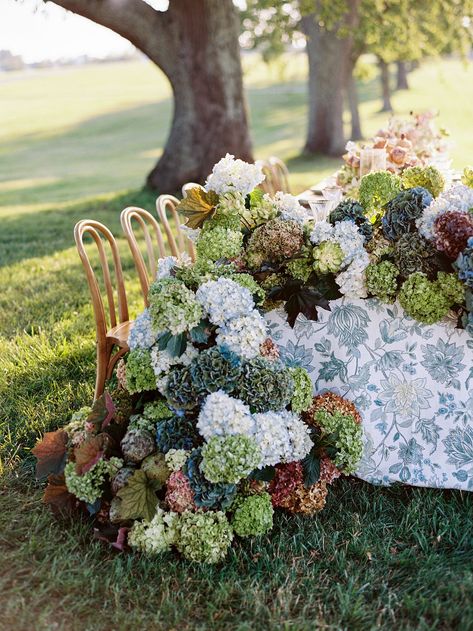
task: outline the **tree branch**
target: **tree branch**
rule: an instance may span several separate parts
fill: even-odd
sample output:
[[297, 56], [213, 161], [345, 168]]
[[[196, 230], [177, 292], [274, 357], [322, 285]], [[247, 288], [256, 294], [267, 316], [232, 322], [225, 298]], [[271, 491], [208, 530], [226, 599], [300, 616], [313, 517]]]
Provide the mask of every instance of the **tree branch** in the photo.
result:
[[172, 53], [175, 43], [171, 33], [172, 20], [167, 12], [159, 12], [142, 0], [50, 0], [56, 4], [72, 12], [82, 16], [110, 29], [128, 40], [162, 69], [167, 76], [174, 66], [174, 57]]

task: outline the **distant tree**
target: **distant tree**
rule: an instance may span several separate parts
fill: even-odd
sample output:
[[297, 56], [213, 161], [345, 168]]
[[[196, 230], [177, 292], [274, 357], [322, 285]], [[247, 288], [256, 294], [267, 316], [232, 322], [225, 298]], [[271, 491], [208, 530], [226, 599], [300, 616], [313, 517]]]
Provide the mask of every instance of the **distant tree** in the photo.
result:
[[210, 171], [213, 164], [227, 152], [247, 160], [253, 159], [243, 87], [239, 43], [239, 19], [232, 0], [171, 0], [167, 11], [159, 11], [143, 0], [52, 0], [56, 4], [111, 29], [131, 42], [162, 70], [171, 83], [174, 100], [174, 113], [170, 132], [163, 154], [147, 179], [148, 186], [163, 192], [174, 192], [186, 181], [202, 181]]

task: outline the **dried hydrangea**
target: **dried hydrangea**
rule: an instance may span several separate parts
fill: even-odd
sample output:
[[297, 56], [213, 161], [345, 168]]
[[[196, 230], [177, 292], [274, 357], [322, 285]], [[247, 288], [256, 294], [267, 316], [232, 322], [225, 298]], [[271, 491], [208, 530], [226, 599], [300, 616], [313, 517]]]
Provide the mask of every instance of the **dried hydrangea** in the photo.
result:
[[153, 328], [149, 309], [146, 309], [138, 315], [134, 321], [128, 339], [128, 345], [131, 351], [138, 349], [148, 349], [155, 344], [159, 335], [159, 332]]
[[385, 237], [392, 241], [396, 241], [404, 234], [408, 232], [412, 232], [416, 230], [416, 220], [422, 216], [424, 209], [428, 207], [432, 201], [432, 196], [425, 188], [417, 187], [399, 193], [396, 197], [389, 202], [386, 206], [385, 212], [382, 218], [382, 226]]
[[227, 436], [214, 436], [202, 447], [202, 460], [201, 469], [207, 480], [214, 483], [231, 483], [236, 484], [243, 478], [247, 477], [252, 471], [256, 469], [261, 461], [262, 454], [258, 446], [253, 438], [240, 434]]
[[153, 326], [158, 330], [164, 330], [169, 331], [174, 335], [180, 334], [193, 328], [198, 324], [202, 316], [202, 310], [200, 305], [196, 301], [194, 293], [187, 288], [183, 282], [173, 278], [167, 278], [154, 282], [149, 289], [149, 310]]
[[361, 416], [353, 402], [350, 401], [333, 392], [328, 391], [314, 397], [311, 407], [304, 416], [305, 421], [310, 425], [314, 423], [314, 416], [320, 409], [331, 414], [338, 412], [345, 416], [351, 415], [357, 424], [361, 424], [362, 420]]
[[176, 546], [186, 559], [193, 561], [212, 564], [217, 563], [225, 557], [233, 539], [233, 532], [225, 514], [221, 511], [204, 513], [200, 511], [195, 513], [191, 512], [186, 512], [181, 515], [179, 526], [179, 536]]
[[339, 271], [345, 258], [344, 252], [339, 244], [331, 241], [324, 241], [313, 249], [313, 257], [314, 261], [313, 266], [314, 270], [322, 274], [335, 273]]
[[463, 184], [458, 184], [445, 191], [426, 208], [421, 216], [416, 222], [417, 227], [422, 236], [428, 239], [435, 239], [435, 229], [434, 225], [437, 218], [441, 215], [448, 212], [454, 212], [467, 213], [473, 206], [473, 190]]
[[358, 197], [361, 204], [367, 214], [376, 215], [390, 201], [401, 191], [401, 179], [397, 175], [384, 171], [380, 171], [367, 174], [361, 179]]
[[194, 493], [187, 477], [180, 470], [171, 473], [167, 483], [165, 500], [171, 511], [178, 513], [182, 513], [186, 511], [196, 511], [197, 507], [194, 501]]
[[311, 379], [306, 369], [299, 366], [289, 368], [294, 384], [294, 389], [291, 401], [291, 405], [292, 411], [298, 414], [308, 409], [312, 403], [312, 393], [313, 387]]
[[246, 196], [262, 182], [265, 178], [260, 164], [250, 164], [227, 153], [225, 157], [215, 164], [205, 184], [206, 191], [213, 191], [219, 195], [231, 192], [239, 192]]
[[165, 455], [165, 461], [170, 471], [175, 472], [181, 470], [184, 466], [191, 451], [182, 449], [170, 449]]
[[275, 361], [279, 360], [280, 356], [279, 348], [271, 338], [267, 338], [260, 346], [260, 352], [261, 356], [271, 361]]
[[261, 412], [272, 410], [276, 411], [285, 408], [291, 400], [294, 390], [294, 383], [290, 371], [280, 362], [270, 361], [262, 357], [257, 357], [244, 363], [242, 367], [237, 388], [237, 397], [250, 406], [251, 411]]
[[391, 303], [395, 301], [398, 289], [398, 282], [399, 270], [392, 262], [385, 260], [378, 263], [373, 263], [368, 265], [365, 271], [366, 284], [369, 294], [377, 298], [384, 303]]
[[405, 233], [394, 245], [393, 251], [394, 261], [401, 275], [406, 278], [411, 274], [418, 271], [423, 272], [431, 276], [440, 266], [438, 253], [430, 241], [428, 241], [417, 232]]
[[122, 358], [117, 362], [116, 369], [116, 375], [119, 387], [126, 389], [126, 364], [125, 360]]
[[295, 491], [297, 487], [303, 485], [303, 468], [301, 462], [293, 462], [281, 464], [277, 464], [276, 468], [275, 475], [269, 486], [268, 490], [271, 496], [273, 506], [278, 507], [283, 507], [287, 498]]
[[74, 412], [68, 424], [64, 427], [64, 431], [68, 434], [68, 438], [72, 446], [79, 446], [87, 437], [89, 433], [86, 427], [86, 422], [92, 410], [91, 406], [85, 406]]
[[250, 412], [250, 408], [241, 401], [231, 397], [221, 390], [207, 396], [203, 404], [198, 417], [197, 427], [201, 435], [208, 441], [214, 436], [226, 436], [236, 434], [252, 435], [254, 428], [254, 422]]
[[414, 166], [406, 169], [402, 172], [401, 178], [404, 188], [409, 189], [417, 187], [421, 187], [428, 190], [434, 198], [439, 196], [445, 186], [445, 180], [443, 176], [437, 168], [433, 166]]
[[156, 513], [150, 522], [139, 521], [135, 521], [128, 534], [128, 544], [132, 547], [148, 555], [157, 555], [169, 551], [176, 542], [179, 535], [179, 517], [177, 513], [167, 512], [158, 507]]
[[196, 293], [196, 299], [201, 306], [205, 315], [209, 318], [212, 323], [218, 326], [225, 326], [232, 320], [241, 316], [247, 315], [253, 311], [255, 304], [251, 293], [249, 290], [233, 280], [226, 278], [220, 278], [215, 281], [209, 281], [200, 286]]
[[198, 437], [194, 421], [191, 420], [184, 416], [175, 416], [170, 419], [159, 421], [156, 426], [156, 444], [158, 451], [165, 455], [171, 450], [181, 449], [188, 451], [198, 444]]
[[267, 326], [266, 322], [259, 312], [255, 310], [248, 315], [233, 319], [225, 326], [220, 328], [217, 335], [216, 340], [217, 345], [224, 346], [244, 359], [252, 359], [258, 355], [260, 346], [267, 337]]
[[467, 247], [459, 254], [455, 263], [455, 266], [458, 272], [458, 278], [464, 282], [469, 287], [473, 289], [473, 237], [469, 237], [467, 244]]
[[234, 531], [239, 537], [259, 536], [264, 535], [272, 529], [273, 525], [273, 517], [274, 511], [271, 500], [271, 496], [264, 491], [263, 493], [252, 495], [245, 497], [238, 497], [233, 506], [233, 516], [231, 522]]
[[220, 259], [229, 259], [237, 257], [241, 251], [243, 243], [243, 234], [239, 231], [221, 226], [218, 226], [210, 230], [202, 231], [196, 243], [196, 249], [198, 258], [205, 260], [216, 261]]
[[128, 429], [120, 443], [121, 450], [126, 461], [132, 463], [138, 463], [154, 452], [156, 448], [153, 436], [150, 432], [144, 429]]
[[74, 495], [80, 500], [92, 505], [103, 495], [103, 485], [107, 478], [113, 478], [123, 465], [123, 461], [119, 458], [113, 457], [108, 460], [102, 458], [97, 462], [86, 472], [82, 474], [78, 474], [76, 470], [76, 463], [71, 461], [66, 464], [64, 471], [65, 481], [68, 491]]
[[[454, 287], [451, 287], [452, 281], [448, 281], [448, 284], [443, 281], [430, 281], [424, 273], [416, 272], [409, 277], [403, 284], [399, 293], [399, 302], [407, 314], [420, 322], [428, 324], [432, 324], [443, 319], [455, 302], [452, 302], [451, 292], [457, 293]], [[455, 278], [453, 274], [451, 276]]]
[[183, 472], [187, 477], [194, 493], [194, 500], [196, 505], [200, 508], [216, 510], [226, 510], [230, 508], [237, 494], [237, 485], [230, 483], [212, 483], [205, 477], [202, 471], [202, 451], [200, 447], [192, 451], [184, 467]]
[[133, 475], [135, 473], [136, 469], [129, 467], [124, 466], [115, 474], [111, 480], [111, 490], [113, 495], [116, 495], [120, 489], [124, 488], [128, 481]]
[[292, 513], [297, 513], [305, 515], [312, 515], [324, 508], [327, 494], [326, 482], [321, 481], [307, 488], [303, 484], [303, 470], [300, 462], [293, 462], [291, 463], [278, 465], [276, 468], [276, 474], [268, 489], [271, 495], [273, 506], [282, 508]]
[[452, 260], [456, 259], [460, 253], [464, 250], [470, 237], [473, 237], [473, 213], [465, 213], [453, 211], [445, 213], [436, 218], [434, 225], [435, 241], [436, 248], [444, 253]]
[[151, 355], [149, 351], [141, 348], [138, 348], [129, 352], [127, 356], [126, 369], [127, 390], [131, 394], [147, 391], [151, 391], [156, 389], [156, 379], [151, 360]]
[[241, 362], [238, 356], [223, 347], [212, 347], [201, 352], [193, 361], [190, 366], [190, 374], [195, 388], [199, 395], [206, 395], [219, 390], [223, 390], [230, 395], [235, 389], [242, 371]]
[[269, 221], [255, 229], [248, 242], [246, 250], [246, 262], [251, 269], [256, 269], [261, 267], [265, 262], [276, 263], [284, 261], [292, 257], [298, 253], [304, 244], [303, 232], [301, 227], [296, 223], [282, 220], [278, 218]]
[[341, 472], [332, 460], [328, 456], [323, 456], [320, 460], [320, 476], [319, 481], [324, 482], [328, 485], [332, 484], [333, 482], [341, 476]]
[[145, 458], [141, 464], [141, 468], [145, 473], [148, 479], [152, 480], [158, 483], [160, 488], [165, 484], [169, 477], [171, 472], [166, 463], [164, 454], [160, 453], [153, 453]]

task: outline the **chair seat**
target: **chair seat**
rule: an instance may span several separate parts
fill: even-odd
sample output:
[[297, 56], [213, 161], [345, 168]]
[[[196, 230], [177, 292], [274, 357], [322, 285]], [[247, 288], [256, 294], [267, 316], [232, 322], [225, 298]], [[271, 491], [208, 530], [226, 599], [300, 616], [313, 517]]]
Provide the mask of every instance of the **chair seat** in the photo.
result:
[[125, 321], [110, 329], [107, 333], [107, 339], [110, 340], [121, 348], [127, 349], [128, 347], [127, 341], [128, 341], [129, 334], [134, 323], [134, 321]]

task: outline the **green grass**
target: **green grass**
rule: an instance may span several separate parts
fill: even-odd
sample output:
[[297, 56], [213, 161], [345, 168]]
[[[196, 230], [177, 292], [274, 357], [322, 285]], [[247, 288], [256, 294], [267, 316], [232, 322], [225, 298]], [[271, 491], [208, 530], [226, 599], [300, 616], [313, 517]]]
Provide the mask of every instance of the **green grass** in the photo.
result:
[[[356, 480], [341, 481], [331, 492], [326, 510], [314, 519], [278, 517], [270, 537], [237, 544], [225, 565], [215, 568], [197, 567], [170, 555], [154, 562], [134, 555], [119, 555], [91, 540], [87, 523], [59, 524], [41, 507], [41, 488], [33, 481], [30, 449], [42, 432], [63, 425], [73, 410], [91, 401], [94, 372], [94, 337], [92, 311], [83, 273], [72, 239], [73, 224], [86, 215], [104, 222], [119, 236], [119, 212], [130, 203], [152, 209], [155, 195], [141, 189], [145, 175], [161, 152], [171, 114], [170, 90], [162, 76], [149, 64], [136, 62], [23, 75], [0, 76], [1, 125], [0, 140], [0, 458], [2, 473], [0, 500], [0, 630], [221, 629], [441, 629], [473, 629], [473, 497], [465, 493], [407, 488], [378, 489]], [[283, 83], [280, 66], [268, 69], [249, 57], [245, 61], [251, 122], [257, 157], [277, 154], [290, 164], [292, 189], [297, 192], [335, 169], [338, 160], [299, 157], [306, 123], [304, 56], [287, 58]], [[412, 90], [392, 98], [398, 113], [435, 106], [456, 143], [453, 152], [456, 167], [473, 161], [473, 137], [468, 132], [473, 113], [473, 70], [453, 61], [425, 66], [411, 75]], [[379, 113], [377, 86], [373, 82], [360, 88], [365, 132], [371, 134], [387, 120]], [[133, 315], [140, 307], [139, 286], [124, 242], [119, 239]]]

